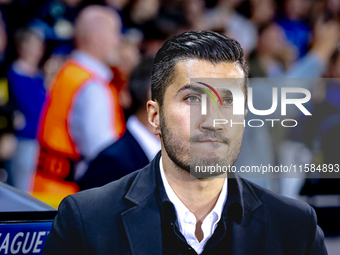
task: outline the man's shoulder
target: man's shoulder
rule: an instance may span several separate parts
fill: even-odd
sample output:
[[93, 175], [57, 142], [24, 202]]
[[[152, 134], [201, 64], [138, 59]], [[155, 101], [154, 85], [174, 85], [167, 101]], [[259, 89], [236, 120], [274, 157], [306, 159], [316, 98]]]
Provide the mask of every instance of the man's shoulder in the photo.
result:
[[[311, 206], [304, 202], [286, 197], [275, 193], [257, 185], [247, 180], [242, 179], [242, 184], [244, 189], [249, 190], [249, 193], [244, 199], [245, 208], [249, 207], [250, 200], [252, 195], [256, 201], [254, 204], [258, 205], [251, 215], [248, 214], [247, 220], [243, 221], [243, 226], [248, 226], [250, 220], [254, 219], [258, 223], [252, 226], [262, 226], [263, 233], [265, 233], [266, 243], [264, 247], [266, 254], [327, 254], [323, 241], [324, 237], [322, 230], [317, 224], [317, 219], [315, 211]], [[260, 227], [256, 229], [260, 232]]]
[[[278, 220], [289, 222], [294, 222], [310, 224], [313, 216], [314, 212], [311, 206], [304, 202], [281, 195], [260, 186], [248, 180], [242, 178], [242, 185], [246, 186], [255, 199], [263, 205], [256, 211], [255, 211], [254, 215], [266, 215], [267, 219]], [[246, 196], [244, 199], [247, 200]], [[247, 201], [244, 202], [247, 203]]]
[[68, 196], [68, 199], [72, 199], [80, 212], [85, 212], [88, 214], [95, 214], [103, 212], [111, 214], [111, 215], [119, 212], [127, 208], [128, 205], [124, 198], [131, 186], [136, 177], [142, 169], [140, 169], [125, 176], [118, 180], [109, 183], [101, 187], [89, 189], [72, 195]]

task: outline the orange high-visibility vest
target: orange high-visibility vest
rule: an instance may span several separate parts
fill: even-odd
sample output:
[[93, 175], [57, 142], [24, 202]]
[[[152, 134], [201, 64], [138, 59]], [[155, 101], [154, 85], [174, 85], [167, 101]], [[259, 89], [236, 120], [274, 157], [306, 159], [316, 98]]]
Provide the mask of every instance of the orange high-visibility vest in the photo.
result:
[[[53, 150], [64, 154], [73, 160], [78, 160], [80, 155], [69, 133], [67, 119], [76, 95], [81, 90], [88, 80], [93, 79], [95, 75], [89, 71], [84, 69], [78, 62], [71, 60], [61, 70], [52, 84], [51, 91], [46, 103], [46, 110], [44, 118], [42, 120], [40, 139], [41, 144]], [[114, 100], [115, 118], [111, 118], [113, 119], [112, 127], [119, 136], [123, 134], [125, 130], [125, 125], [122, 110], [119, 104], [118, 94], [114, 86], [110, 86]]]
[[112, 99], [111, 103], [112, 111], [114, 111], [112, 121], [112, 128], [117, 135], [121, 137], [125, 130], [125, 122], [122, 108], [119, 104], [118, 92], [112, 84], [110, 86], [109, 81], [102, 79], [89, 70], [80, 63], [74, 60], [69, 60], [63, 67], [53, 81], [49, 95], [45, 103], [40, 124], [38, 136], [41, 148], [37, 170], [56, 177], [63, 179], [68, 175], [71, 167], [70, 162], [79, 160], [81, 156], [70, 134], [68, 124], [68, 118], [73, 104], [78, 94], [84, 86], [90, 80], [100, 80], [103, 84], [107, 85], [107, 92]]

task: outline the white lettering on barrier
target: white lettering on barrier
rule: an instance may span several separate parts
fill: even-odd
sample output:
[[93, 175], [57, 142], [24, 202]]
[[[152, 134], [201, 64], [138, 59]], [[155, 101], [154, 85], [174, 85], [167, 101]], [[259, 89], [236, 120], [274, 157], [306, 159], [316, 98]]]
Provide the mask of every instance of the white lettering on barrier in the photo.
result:
[[[20, 241], [16, 243], [18, 237], [23, 237], [24, 235], [24, 233], [22, 232], [20, 232], [16, 234], [12, 242], [11, 247], [11, 254], [17, 254], [20, 250], [22, 243], [22, 241]], [[15, 250], [14, 247], [16, 244], [17, 246], [17, 247]]]
[[26, 236], [22, 251], [25, 255], [27, 253], [32, 249], [34, 241], [36, 236], [36, 232], [33, 232], [33, 236], [29, 247], [27, 250], [26, 247], [30, 233], [29, 231]]
[[41, 249], [36, 248], [43, 243], [43, 242], [44, 241], [40, 240], [41, 236], [43, 236], [47, 233], [44, 231], [40, 231], [38, 234], [38, 235], [33, 251], [33, 253], [40, 253]]
[[[0, 249], [0, 254], [16, 254], [20, 253], [20, 251], [24, 254], [26, 254], [30, 252], [35, 253], [40, 253], [42, 248], [43, 240], [41, 239], [42, 237], [47, 235], [49, 233], [46, 231], [39, 231], [41, 232], [36, 232], [30, 233], [32, 232], [23, 233], [25, 232], [20, 232], [16, 234], [11, 242], [10, 241], [10, 233], [7, 233], [4, 239], [1, 244]], [[32, 237], [30, 241], [29, 242], [29, 238], [32, 233]], [[0, 237], [1, 237], [3, 233], [0, 233]], [[29, 246], [28, 248], [26, 247]]]
[[10, 233], [7, 233], [7, 234], [0, 248], [0, 252], [3, 250], [5, 250], [4, 254], [8, 254], [9, 243]]

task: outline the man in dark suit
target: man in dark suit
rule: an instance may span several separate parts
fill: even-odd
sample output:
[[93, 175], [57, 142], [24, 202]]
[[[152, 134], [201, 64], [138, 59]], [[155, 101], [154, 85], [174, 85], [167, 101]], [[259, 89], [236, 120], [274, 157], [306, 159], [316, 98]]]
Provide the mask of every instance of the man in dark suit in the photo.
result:
[[322, 231], [318, 226], [314, 210], [305, 203], [280, 196], [239, 177], [232, 172], [222, 173], [204, 173], [198, 176], [192, 171], [198, 166], [232, 166], [238, 156], [242, 143], [243, 125], [234, 125], [232, 128], [226, 125], [214, 125], [212, 120], [228, 115], [234, 123], [244, 121], [244, 115], [232, 115], [233, 98], [231, 92], [222, 88], [217, 89], [220, 105], [215, 104], [210, 98], [205, 103], [205, 114], [201, 114], [204, 104], [200, 105], [214, 89], [206, 83], [207, 77], [211, 81], [228, 79], [230, 91], [239, 88], [246, 95], [248, 69], [243, 56], [243, 51], [238, 41], [219, 34], [207, 31], [199, 32], [195, 31], [181, 34], [167, 41], [157, 53], [154, 62], [152, 78], [152, 99], [147, 104], [149, 121], [152, 127], [153, 133], [161, 137], [162, 149], [149, 165], [118, 180], [102, 187], [82, 192], [68, 197], [60, 204], [59, 211], [47, 240], [43, 254], [167, 254], [232, 254], [236, 255], [279, 254], [327, 254], [324, 244]]
[[152, 133], [150, 125], [148, 121], [146, 105], [147, 101], [151, 99], [151, 78], [153, 58], [149, 57], [141, 61], [134, 69], [130, 77], [128, 86], [133, 102], [131, 109], [131, 115], [127, 122], [127, 129], [123, 136], [117, 141], [100, 152], [96, 158], [90, 163], [85, 175], [78, 183], [81, 190], [102, 186], [108, 183], [119, 179], [124, 176], [145, 166], [153, 159], [161, 147], [159, 139]]

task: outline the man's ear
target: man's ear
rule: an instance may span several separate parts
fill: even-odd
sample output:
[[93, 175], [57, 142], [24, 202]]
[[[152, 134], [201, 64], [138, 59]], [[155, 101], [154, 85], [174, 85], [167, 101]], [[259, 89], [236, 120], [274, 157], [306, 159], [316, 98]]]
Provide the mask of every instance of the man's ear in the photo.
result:
[[147, 106], [148, 120], [151, 126], [151, 128], [154, 134], [157, 135], [161, 135], [160, 123], [160, 119], [159, 106], [158, 102], [151, 100], [150, 99], [147, 103]]

